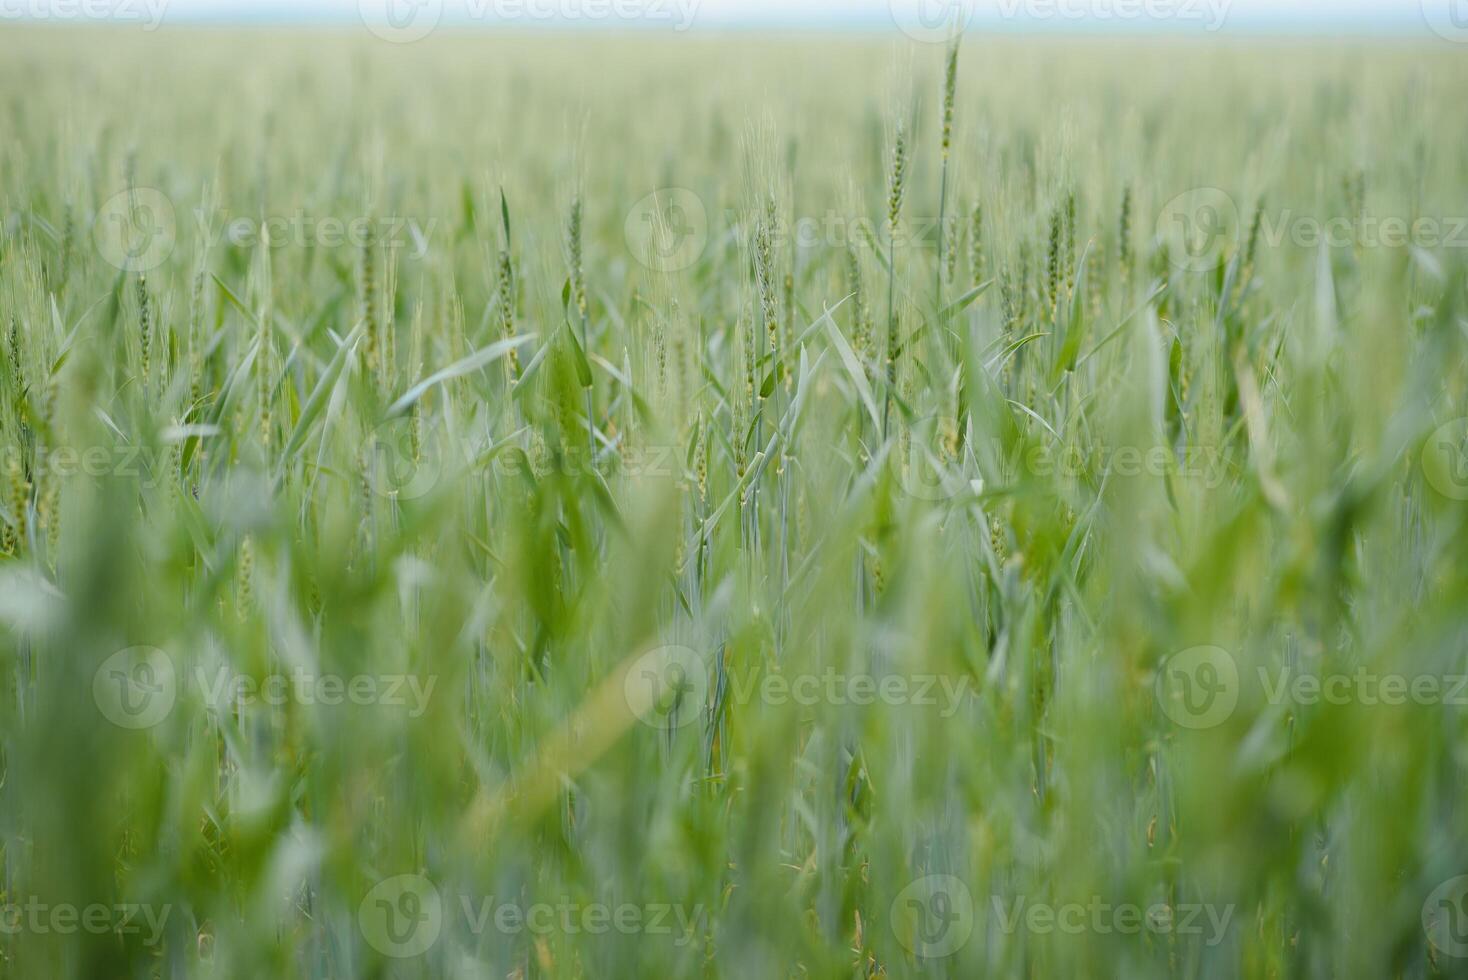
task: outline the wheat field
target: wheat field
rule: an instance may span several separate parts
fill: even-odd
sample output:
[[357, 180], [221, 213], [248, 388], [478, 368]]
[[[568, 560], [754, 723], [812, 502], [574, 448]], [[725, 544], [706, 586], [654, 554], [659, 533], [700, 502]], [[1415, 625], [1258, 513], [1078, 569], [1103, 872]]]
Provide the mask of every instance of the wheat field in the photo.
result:
[[5, 141], [0, 146], [0, 686], [0, 977], [379, 977], [1449, 977], [1468, 970], [1468, 329], [1466, 60], [1446, 41], [1089, 40], [967, 34], [958, 45], [872, 35], [439, 35], [411, 46], [340, 32], [8, 28], [0, 36]]

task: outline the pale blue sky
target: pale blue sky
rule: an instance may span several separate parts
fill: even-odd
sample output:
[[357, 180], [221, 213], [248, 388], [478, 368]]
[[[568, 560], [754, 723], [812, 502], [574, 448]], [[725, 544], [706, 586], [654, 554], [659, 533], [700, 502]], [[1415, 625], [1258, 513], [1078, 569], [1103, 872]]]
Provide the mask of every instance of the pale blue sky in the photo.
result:
[[[1188, 31], [1331, 30], [1391, 27], [1407, 30], [1423, 29], [1432, 18], [1456, 15], [1452, 23], [1468, 26], [1468, 0], [0, 0], [0, 20], [28, 18], [62, 21], [103, 19], [174, 23], [197, 20], [361, 22], [363, 10], [378, 11], [392, 3], [411, 13], [415, 5], [433, 7], [435, 20], [443, 23], [593, 26], [656, 26], [661, 23], [685, 23], [693, 29], [741, 25], [867, 27], [878, 29], [915, 20], [922, 12], [958, 8], [970, 14], [974, 26], [1021, 30], [1170, 29]], [[631, 17], [608, 15], [608, 9], [638, 11]]]

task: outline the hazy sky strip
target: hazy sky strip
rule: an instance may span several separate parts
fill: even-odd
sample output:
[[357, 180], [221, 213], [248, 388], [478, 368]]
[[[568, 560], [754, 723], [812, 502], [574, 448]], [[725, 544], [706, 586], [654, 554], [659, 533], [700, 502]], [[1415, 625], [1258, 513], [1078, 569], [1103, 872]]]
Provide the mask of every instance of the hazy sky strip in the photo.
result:
[[1171, 29], [1204, 32], [1298, 29], [1327, 31], [1377, 26], [1405, 29], [1424, 28], [1429, 17], [1458, 14], [1468, 26], [1468, 0], [0, 0], [0, 20], [87, 21], [91, 20], [148, 21], [162, 24], [207, 21], [230, 23], [291, 22], [346, 23], [380, 15], [384, 8], [406, 17], [416, 10], [431, 9], [436, 20], [444, 25], [607, 26], [655, 26], [672, 23], [688, 29], [752, 26], [796, 26], [873, 29], [934, 20], [945, 10], [958, 10], [970, 18], [970, 26], [989, 29], [1094, 31]]

